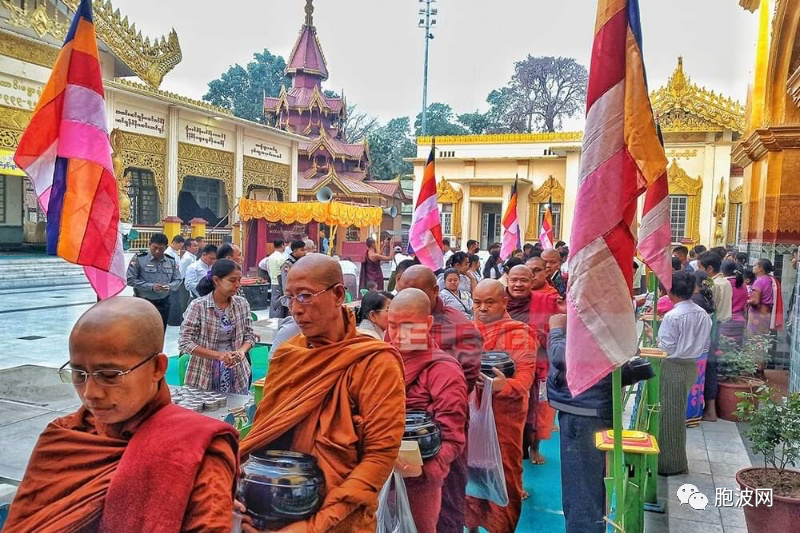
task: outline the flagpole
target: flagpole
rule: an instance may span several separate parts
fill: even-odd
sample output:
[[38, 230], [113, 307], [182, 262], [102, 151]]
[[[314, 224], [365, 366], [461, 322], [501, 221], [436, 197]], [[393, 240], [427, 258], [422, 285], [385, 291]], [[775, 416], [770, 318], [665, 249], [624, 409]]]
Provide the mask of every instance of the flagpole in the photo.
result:
[[612, 472], [615, 487], [614, 494], [615, 503], [613, 521], [620, 526], [621, 531], [625, 531], [624, 516], [624, 506], [625, 502], [624, 489], [625, 479], [623, 459], [622, 440], [622, 372], [619, 366], [612, 371], [612, 385], [613, 429], [614, 439], [613, 458], [614, 472]]

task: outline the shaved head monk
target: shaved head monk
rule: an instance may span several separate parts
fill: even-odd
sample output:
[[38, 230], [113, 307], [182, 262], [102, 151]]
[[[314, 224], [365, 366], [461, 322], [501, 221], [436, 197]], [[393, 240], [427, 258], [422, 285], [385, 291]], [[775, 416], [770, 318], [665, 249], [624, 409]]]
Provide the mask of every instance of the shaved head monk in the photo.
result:
[[[430, 334], [433, 340], [441, 350], [454, 356], [461, 365], [467, 382], [468, 392], [473, 389], [480, 372], [480, 362], [483, 345], [483, 340], [474, 324], [466, 318], [462, 312], [450, 307], [446, 307], [440, 296], [436, 278], [431, 269], [422, 265], [415, 265], [407, 269], [397, 284], [398, 292], [408, 288], [416, 288], [422, 290], [428, 297], [434, 321]], [[442, 508], [438, 525], [438, 533], [462, 533], [465, 521], [465, 516], [467, 473], [466, 449], [459, 459], [453, 463], [443, 489]]]
[[428, 295], [418, 289], [408, 288], [398, 293], [389, 307], [388, 330], [392, 344], [401, 352], [405, 369], [406, 411], [423, 411], [429, 414], [441, 431], [442, 446], [438, 453], [424, 462], [421, 477], [406, 478], [407, 491], [414, 519], [418, 533], [436, 533], [442, 499], [442, 487], [451, 465], [463, 452], [466, 442], [466, 428], [468, 410], [466, 381], [459, 363], [452, 357], [436, 347], [429, 335], [433, 322]]
[[[522, 468], [523, 454], [522, 445], [524, 425], [528, 409], [529, 392], [534, 382], [538, 344], [536, 333], [528, 325], [511, 319], [506, 309], [508, 298], [505, 287], [499, 281], [486, 279], [480, 282], [473, 293], [473, 298], [476, 323], [484, 340], [484, 351], [504, 351], [515, 361], [515, 373], [511, 379], [495, 368], [491, 383], [493, 407], [509, 501], [507, 506], [502, 507], [485, 500], [467, 497], [467, 525], [471, 531], [477, 531], [479, 526], [490, 532], [515, 532], [520, 515], [523, 496], [522, 479]], [[480, 378], [482, 386], [490, 386], [487, 379], [482, 373]], [[521, 269], [530, 273], [525, 266], [521, 265], [511, 269]], [[509, 275], [509, 288], [513, 278]]]
[[405, 390], [401, 357], [396, 349], [382, 341], [357, 333], [354, 313], [343, 306], [345, 295], [342, 271], [337, 261], [323, 254], [312, 254], [299, 259], [289, 271], [282, 304], [288, 308], [302, 333], [281, 344], [271, 358], [262, 399], [257, 409], [252, 429], [241, 445], [242, 456], [265, 449], [288, 450], [312, 455], [316, 458], [325, 477], [326, 491], [321, 509], [310, 519], [292, 524], [281, 530], [295, 532], [349, 532], [376, 531], [377, 495], [394, 467], [404, 430]]
[[529, 268], [532, 274], [532, 285], [531, 290], [535, 292], [542, 292], [554, 294], [558, 294], [558, 292], [548, 281], [546, 265], [545, 261], [540, 257], [532, 257], [526, 261], [525, 266]]
[[69, 339], [70, 360], [58, 371], [63, 380], [74, 385], [83, 405], [77, 412], [51, 422], [39, 438], [5, 524], [4, 532], [63, 531], [229, 531], [231, 527], [236, 474], [238, 470], [238, 435], [232, 426], [172, 404], [164, 377], [168, 361], [162, 350], [163, 328], [160, 314], [148, 301], [136, 298], [116, 297], [96, 303], [76, 323]]
[[561, 267], [563, 263], [561, 255], [558, 250], [552, 248], [543, 250], [541, 257], [545, 262], [546, 273], [549, 283], [557, 290], [560, 295], [565, 296], [567, 288], [566, 277], [561, 272]]
[[[554, 410], [545, 402], [538, 402], [540, 383], [546, 380], [549, 367], [546, 350], [549, 317], [565, 311], [565, 306], [558, 293], [554, 290], [544, 292], [532, 290], [543, 282], [542, 277], [537, 270], [544, 266], [535, 262], [536, 274], [527, 265], [513, 267], [509, 273], [508, 284], [508, 310], [511, 318], [529, 325], [538, 335], [540, 347], [537, 358], [536, 378], [529, 397], [529, 404], [524, 443], [528, 448], [526, 452], [533, 464], [542, 464], [546, 461], [539, 451], [540, 441], [549, 439], [555, 415]], [[530, 262], [543, 261], [534, 257]]]

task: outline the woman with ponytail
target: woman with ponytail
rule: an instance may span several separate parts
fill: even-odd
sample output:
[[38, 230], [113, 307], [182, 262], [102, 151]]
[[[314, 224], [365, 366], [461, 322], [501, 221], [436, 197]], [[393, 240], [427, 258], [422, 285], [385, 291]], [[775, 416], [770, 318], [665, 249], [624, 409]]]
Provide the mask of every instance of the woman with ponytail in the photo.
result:
[[720, 270], [722, 274], [730, 283], [732, 287], [732, 311], [731, 320], [719, 324], [719, 331], [720, 335], [727, 337], [740, 346], [742, 345], [745, 327], [746, 327], [746, 313], [748, 297], [748, 290], [744, 283], [744, 277], [739, 265], [735, 261], [727, 260], [722, 262]]
[[185, 385], [203, 390], [211, 390], [224, 393], [247, 394], [250, 384], [251, 370], [248, 353], [256, 340], [252, 327], [250, 306], [246, 299], [236, 294], [241, 282], [241, 266], [229, 259], [218, 260], [196, 287], [200, 297], [191, 302], [186, 310], [180, 332], [179, 345], [180, 351], [191, 355], [185, 378]]

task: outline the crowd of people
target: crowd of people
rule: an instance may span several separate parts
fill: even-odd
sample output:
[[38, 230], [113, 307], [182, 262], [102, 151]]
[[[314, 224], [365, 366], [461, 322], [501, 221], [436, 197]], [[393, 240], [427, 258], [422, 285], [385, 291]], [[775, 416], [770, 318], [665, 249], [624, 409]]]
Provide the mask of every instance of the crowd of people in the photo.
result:
[[[315, 251], [304, 242], [274, 242], [274, 251], [259, 263], [260, 275], [270, 280], [272, 299], [269, 315], [281, 317], [260, 402], [249, 434], [239, 443], [231, 427], [169, 404], [163, 336], [174, 291], [185, 290], [180, 350], [191, 355], [185, 383], [196, 388], [244, 394], [251, 384], [248, 352], [255, 342], [248, 302], [241, 295], [241, 252], [233, 245], [214, 247], [196, 239], [174, 240], [168, 250], [166, 235], [156, 234], [147, 251], [134, 256], [127, 278], [138, 299], [116, 298], [98, 303], [78, 321], [70, 338], [70, 361], [58, 372], [75, 386], [84, 405], [75, 413], [51, 423], [40, 438], [6, 524], [6, 531], [124, 529], [125, 520], [162, 521], [183, 530], [228, 531], [234, 510], [242, 515], [244, 532], [257, 530], [244, 502], [235, 499], [238, 463], [265, 449], [289, 450], [314, 455], [326, 481], [322, 506], [311, 518], [280, 528], [280, 532], [375, 531], [377, 495], [394, 470], [404, 478], [413, 520], [419, 533], [477, 531], [514, 532], [527, 494], [523, 487], [523, 462], [545, 463], [539, 444], [560, 430], [561, 486], [566, 532], [604, 532], [606, 456], [595, 448], [595, 432], [612, 427], [612, 384], [610, 374], [576, 397], [571, 394], [566, 373], [566, 299], [569, 290], [568, 249], [563, 242], [551, 250], [529, 243], [502, 262], [499, 243], [490, 245], [488, 259], [481, 261], [477, 241], [467, 241], [465, 251], [442, 249], [446, 261], [435, 271], [395, 248], [384, 256], [370, 238], [360, 268]], [[659, 474], [672, 475], [687, 472], [686, 422], [715, 421], [716, 365], [721, 335], [737, 343], [780, 327], [780, 287], [766, 258], [752, 262], [753, 281], [748, 282], [749, 257], [728, 250], [676, 247], [671, 288], [655, 303], [644, 292], [631, 298], [638, 310], [652, 306], [663, 321], [653, 342], [668, 354], [662, 365]], [[483, 445], [470, 430], [470, 412], [490, 390], [506, 492], [505, 506], [467, 490], [475, 474], [468, 449]], [[440, 430], [441, 448], [419, 466], [398, 455], [408, 411], [424, 411]], [[504, 352], [515, 364], [513, 375], [480, 366], [483, 353]], [[366, 288], [356, 314], [348, 304], [348, 278], [361, 274], [356, 289]], [[393, 262], [388, 290], [379, 271], [382, 261]], [[142, 326], [135, 334], [128, 326], [133, 315]]]

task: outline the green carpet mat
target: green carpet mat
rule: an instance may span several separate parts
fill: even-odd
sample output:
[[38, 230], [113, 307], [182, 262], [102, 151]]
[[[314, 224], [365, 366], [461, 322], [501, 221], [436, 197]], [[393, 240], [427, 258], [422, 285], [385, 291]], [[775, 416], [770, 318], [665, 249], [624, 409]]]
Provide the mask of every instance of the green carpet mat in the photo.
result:
[[533, 465], [527, 459], [524, 464], [523, 486], [530, 494], [529, 498], [523, 502], [521, 517], [516, 532], [521, 533], [559, 533], [565, 530], [562, 508], [560, 450], [559, 432], [553, 432], [550, 440], [541, 442], [540, 450], [548, 461], [543, 465]]

